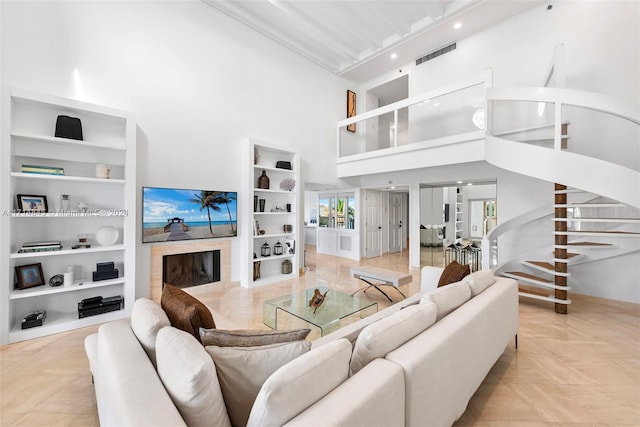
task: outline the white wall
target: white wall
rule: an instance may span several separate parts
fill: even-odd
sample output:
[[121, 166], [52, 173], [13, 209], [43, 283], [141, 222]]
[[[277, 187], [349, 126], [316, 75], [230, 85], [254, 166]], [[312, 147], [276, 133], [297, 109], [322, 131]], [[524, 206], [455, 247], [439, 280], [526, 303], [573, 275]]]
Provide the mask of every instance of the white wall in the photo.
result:
[[[88, 2], [51, 1], [43, 2], [1, 1], [0, 5], [2, 54], [1, 82], [3, 86], [14, 86], [128, 110], [137, 113], [138, 165], [138, 186], [159, 186], [240, 191], [241, 151], [238, 142], [249, 136], [272, 142], [300, 151], [303, 181], [337, 184], [336, 174], [335, 121], [344, 118], [345, 91], [352, 85], [278, 45], [200, 1]], [[137, 296], [148, 294], [150, 245], [138, 244]], [[238, 237], [232, 240], [232, 280], [240, 280], [240, 247]], [[73, 73], [77, 67], [85, 95], [74, 85]], [[248, 206], [244, 200], [238, 200], [241, 208]]]

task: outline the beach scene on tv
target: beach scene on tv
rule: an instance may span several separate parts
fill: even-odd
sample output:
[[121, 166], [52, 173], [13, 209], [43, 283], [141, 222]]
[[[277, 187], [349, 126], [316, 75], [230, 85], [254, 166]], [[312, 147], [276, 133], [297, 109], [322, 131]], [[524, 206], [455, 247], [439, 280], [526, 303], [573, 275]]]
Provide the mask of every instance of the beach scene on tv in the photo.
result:
[[232, 237], [237, 235], [237, 193], [233, 192], [143, 187], [143, 243], [196, 239]]

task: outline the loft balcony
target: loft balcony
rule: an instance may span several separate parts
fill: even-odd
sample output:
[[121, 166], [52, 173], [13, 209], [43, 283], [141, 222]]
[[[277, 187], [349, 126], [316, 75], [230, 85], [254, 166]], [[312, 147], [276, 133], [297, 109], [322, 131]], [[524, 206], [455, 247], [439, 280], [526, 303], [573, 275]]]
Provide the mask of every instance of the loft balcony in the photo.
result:
[[337, 123], [337, 170], [339, 178], [377, 173], [470, 162], [484, 160], [484, 149], [487, 103], [486, 98], [487, 88], [492, 87], [492, 73], [490, 69], [483, 74], [368, 111]]

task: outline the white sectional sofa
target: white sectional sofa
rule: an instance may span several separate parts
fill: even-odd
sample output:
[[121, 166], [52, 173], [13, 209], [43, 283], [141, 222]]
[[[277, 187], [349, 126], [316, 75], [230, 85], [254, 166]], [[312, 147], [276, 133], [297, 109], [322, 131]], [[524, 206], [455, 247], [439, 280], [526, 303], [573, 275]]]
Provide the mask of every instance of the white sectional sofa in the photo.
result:
[[[427, 266], [422, 272], [421, 292], [372, 315], [313, 342], [311, 349], [278, 369], [266, 379], [250, 409], [249, 426], [402, 426], [448, 426], [462, 415], [469, 400], [506, 347], [516, 336], [518, 325], [518, 299], [516, 282], [506, 278], [494, 278], [485, 273], [472, 275], [461, 282], [434, 289], [442, 270]], [[191, 368], [183, 376], [193, 376], [176, 385], [163, 364], [164, 356], [157, 354], [158, 368], [148, 353], [149, 341], [157, 331], [142, 332], [124, 320], [102, 325], [97, 333], [87, 337], [85, 345], [94, 379], [100, 421], [102, 425], [201, 425], [204, 418], [209, 425], [230, 425], [219, 386], [214, 363], [197, 353], [204, 365], [202, 372]], [[206, 352], [193, 336], [166, 326], [157, 335], [157, 351], [184, 353], [182, 345], [190, 348], [189, 352]], [[218, 328], [227, 326], [218, 314], [214, 313]], [[198, 404], [198, 396], [203, 394], [208, 397]], [[185, 387], [201, 387], [186, 392]]]

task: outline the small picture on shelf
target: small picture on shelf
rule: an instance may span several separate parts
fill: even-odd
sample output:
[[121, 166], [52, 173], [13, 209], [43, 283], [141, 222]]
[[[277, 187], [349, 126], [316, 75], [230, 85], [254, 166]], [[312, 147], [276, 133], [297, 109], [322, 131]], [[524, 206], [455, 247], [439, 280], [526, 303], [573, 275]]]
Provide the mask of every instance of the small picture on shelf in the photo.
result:
[[33, 264], [25, 265], [15, 267], [16, 276], [18, 287], [18, 289], [25, 289], [43, 285], [45, 284], [41, 263], [37, 263]]
[[284, 252], [287, 254], [295, 254], [295, 239], [287, 238], [285, 240], [285, 247]]
[[41, 195], [32, 195], [18, 194], [17, 197], [18, 207], [21, 212], [38, 213], [44, 213], [48, 212], [47, 196]]

